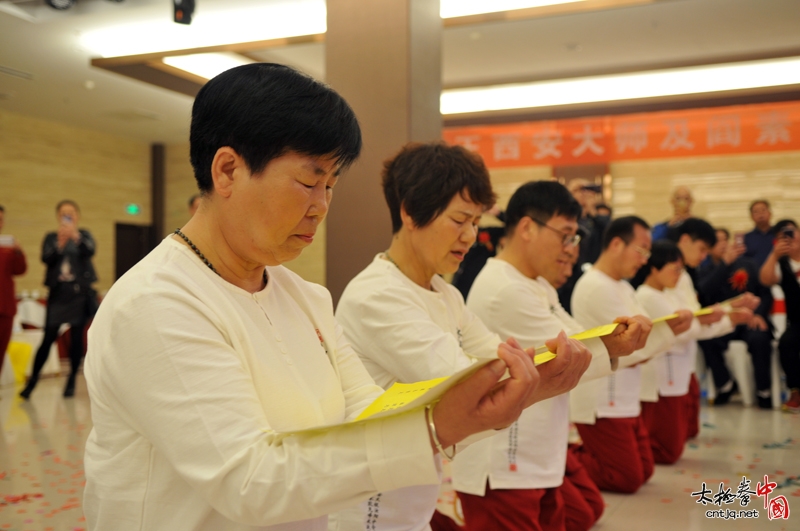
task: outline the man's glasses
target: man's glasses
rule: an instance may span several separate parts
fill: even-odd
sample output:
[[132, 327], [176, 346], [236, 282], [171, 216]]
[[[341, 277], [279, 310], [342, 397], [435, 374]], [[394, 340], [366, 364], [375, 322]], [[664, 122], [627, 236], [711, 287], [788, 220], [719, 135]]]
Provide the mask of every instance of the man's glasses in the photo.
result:
[[649, 260], [651, 256], [651, 252], [635, 244], [630, 244], [634, 249], [634, 250], [642, 256], [645, 260]]
[[554, 228], [543, 222], [535, 218], [531, 217], [529, 218], [540, 226], [547, 228], [555, 232], [561, 236], [562, 240], [562, 246], [566, 247], [573, 246], [578, 246], [581, 240], [581, 236], [578, 234], [569, 234], [562, 231]]

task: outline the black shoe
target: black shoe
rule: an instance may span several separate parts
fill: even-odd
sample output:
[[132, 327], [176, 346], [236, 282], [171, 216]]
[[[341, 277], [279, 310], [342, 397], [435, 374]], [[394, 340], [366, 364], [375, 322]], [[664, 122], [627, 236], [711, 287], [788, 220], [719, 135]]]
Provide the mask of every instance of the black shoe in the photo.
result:
[[758, 407], [761, 409], [769, 410], [773, 409], [771, 391], [769, 389], [762, 391], [757, 391], [756, 395]]
[[74, 396], [75, 392], [75, 380], [71, 378], [70, 378], [67, 383], [64, 390], [63, 395], [64, 398], [70, 398]]
[[20, 392], [19, 396], [24, 399], [29, 401], [29, 398], [36, 385], [34, 381], [33, 385], [30, 380], [29, 381], [25, 388]]
[[[737, 392], [738, 392], [738, 384], [733, 380], [731, 380], [726, 384], [717, 392], [717, 396], [714, 398], [713, 403], [714, 406], [719, 406], [727, 404], [730, 400], [731, 396]], [[728, 388], [727, 391], [723, 389]]]

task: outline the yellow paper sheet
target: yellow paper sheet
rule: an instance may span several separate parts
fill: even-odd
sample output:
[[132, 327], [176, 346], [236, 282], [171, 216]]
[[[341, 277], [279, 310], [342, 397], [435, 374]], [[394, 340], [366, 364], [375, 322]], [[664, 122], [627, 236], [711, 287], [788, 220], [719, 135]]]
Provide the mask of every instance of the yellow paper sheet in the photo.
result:
[[397, 382], [392, 385], [388, 390], [381, 395], [356, 418], [356, 421], [372, 416], [376, 414], [397, 409], [404, 406], [428, 392], [431, 389], [449, 377], [442, 377], [440, 378], [408, 384]]
[[[619, 323], [612, 323], [592, 328], [573, 335], [568, 337], [581, 341], [604, 336], [611, 334], [615, 330]], [[553, 353], [549, 352], [548, 348], [545, 344], [536, 348], [537, 357], [535, 356], [534, 361], [536, 365], [552, 360], [557, 356]], [[539, 362], [538, 360], [539, 356], [544, 356], [549, 353], [552, 357], [542, 358], [545, 361]]]
[[[657, 323], [666, 321], [674, 319], [678, 317], [677, 313], [667, 315], [652, 320], [653, 324], [657, 324]], [[696, 317], [712, 314], [714, 312], [713, 308], [703, 308], [692, 313]]]
[[[439, 378], [410, 384], [396, 383], [382, 394], [355, 419], [351, 422], [360, 422], [373, 420], [414, 410], [436, 402], [449, 389], [493, 360], [494, 359], [482, 359], [452, 376]], [[584, 331], [569, 337], [574, 339], [583, 340], [610, 334], [616, 328], [617, 324], [609, 324]], [[534, 364], [539, 365], [555, 358], [556, 354], [547, 351], [547, 347], [543, 345], [544, 352], [534, 355]], [[289, 433], [323, 431], [336, 426], [329, 425], [294, 431]]]

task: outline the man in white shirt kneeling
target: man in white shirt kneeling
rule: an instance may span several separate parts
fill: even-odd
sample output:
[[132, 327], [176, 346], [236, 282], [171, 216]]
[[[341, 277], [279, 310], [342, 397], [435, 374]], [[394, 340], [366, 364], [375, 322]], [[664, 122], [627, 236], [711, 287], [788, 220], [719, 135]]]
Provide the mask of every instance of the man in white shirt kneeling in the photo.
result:
[[[585, 388], [573, 394], [579, 406], [593, 408], [594, 414], [579, 420], [573, 416], [583, 443], [578, 455], [594, 481], [600, 489], [614, 492], [633, 493], [652, 476], [654, 466], [649, 437], [640, 415], [641, 366], [637, 365], [667, 351], [675, 343], [675, 336], [689, 329], [693, 316], [688, 310], [680, 310], [678, 318], [654, 325], [646, 345], [634, 354], [620, 361], [621, 368], [613, 374], [599, 380], [594, 389]], [[618, 315], [647, 314], [635, 297], [634, 289], [625, 279], [632, 278], [650, 257], [651, 238], [648, 223], [635, 216], [627, 216], [612, 221], [603, 237], [603, 251], [593, 268], [586, 272], [577, 283], [572, 298], [572, 308], [575, 318], [587, 327], [598, 326], [612, 321]]]
[[[497, 258], [490, 259], [473, 284], [466, 305], [489, 329], [503, 337], [515, 337], [525, 347], [538, 347], [564, 329], [570, 335], [584, 330], [561, 306], [554, 286], [563, 284], [564, 269], [568, 270], [580, 239], [577, 220], [582, 209], [565, 187], [558, 183], [541, 181], [526, 183], [514, 193], [508, 205], [506, 225], [507, 244]], [[462, 502], [467, 530], [497, 529], [520, 530], [566, 530], [565, 513], [579, 510], [562, 496], [559, 488], [564, 480], [569, 424], [569, 401], [566, 393], [531, 406], [508, 430], [476, 443], [457, 455], [453, 463], [453, 483]], [[617, 330], [611, 335], [584, 341], [592, 356], [592, 362], [580, 381], [590, 380], [610, 374], [616, 366], [616, 358], [630, 354], [644, 345], [650, 330], [649, 321], [643, 318], [621, 317]], [[591, 510], [587, 520], [593, 522], [598, 516]]]

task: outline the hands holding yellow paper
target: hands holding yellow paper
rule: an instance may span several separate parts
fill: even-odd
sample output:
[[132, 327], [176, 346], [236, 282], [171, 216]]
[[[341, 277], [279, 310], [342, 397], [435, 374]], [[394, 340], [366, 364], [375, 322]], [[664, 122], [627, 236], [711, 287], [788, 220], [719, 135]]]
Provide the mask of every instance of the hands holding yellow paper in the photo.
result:
[[[551, 361], [538, 367], [540, 382], [529, 405], [567, 392], [575, 387], [591, 362], [591, 355], [584, 345], [579, 340], [568, 338], [563, 330], [556, 338], [551, 339], [546, 342], [549, 351], [555, 353], [556, 357]], [[516, 344], [516, 340], [510, 339], [509, 344], [512, 340]]]
[[696, 316], [701, 325], [710, 325], [720, 321], [724, 318], [725, 314], [724, 310], [720, 304], [716, 304], [706, 309], [711, 310], [711, 312]]
[[[591, 361], [591, 355], [580, 341], [568, 338], [563, 331], [557, 337], [546, 342], [548, 349], [557, 355], [553, 360], [536, 368], [533, 364], [534, 349], [522, 350], [518, 342], [512, 338], [498, 347], [499, 360], [495, 360], [445, 393], [433, 411], [437, 435], [443, 447], [452, 445], [475, 433], [486, 430], [506, 427], [517, 419], [523, 409], [533, 404], [567, 392], [576, 386]], [[500, 381], [507, 367], [510, 377]], [[638, 338], [641, 333], [634, 330], [634, 335]]]
[[614, 322], [619, 324], [611, 334], [600, 337], [603, 342], [611, 359], [633, 354], [631, 353], [644, 347], [653, 325], [652, 321], [648, 318], [642, 315], [637, 315], [630, 317], [617, 317]]
[[675, 317], [666, 320], [666, 322], [674, 334], [678, 335], [689, 330], [690, 327], [695, 316], [691, 310], [683, 309], [675, 312]]
[[[493, 361], [447, 391], [436, 405], [433, 412], [433, 417], [437, 436], [442, 446], [446, 448], [461, 441], [472, 434], [491, 429], [498, 429], [508, 426], [518, 418], [524, 408], [535, 402], [535, 393], [542, 380], [529, 353], [521, 349], [516, 341], [512, 339], [498, 347], [498, 360]], [[508, 368], [509, 377], [500, 381], [505, 373]]]

